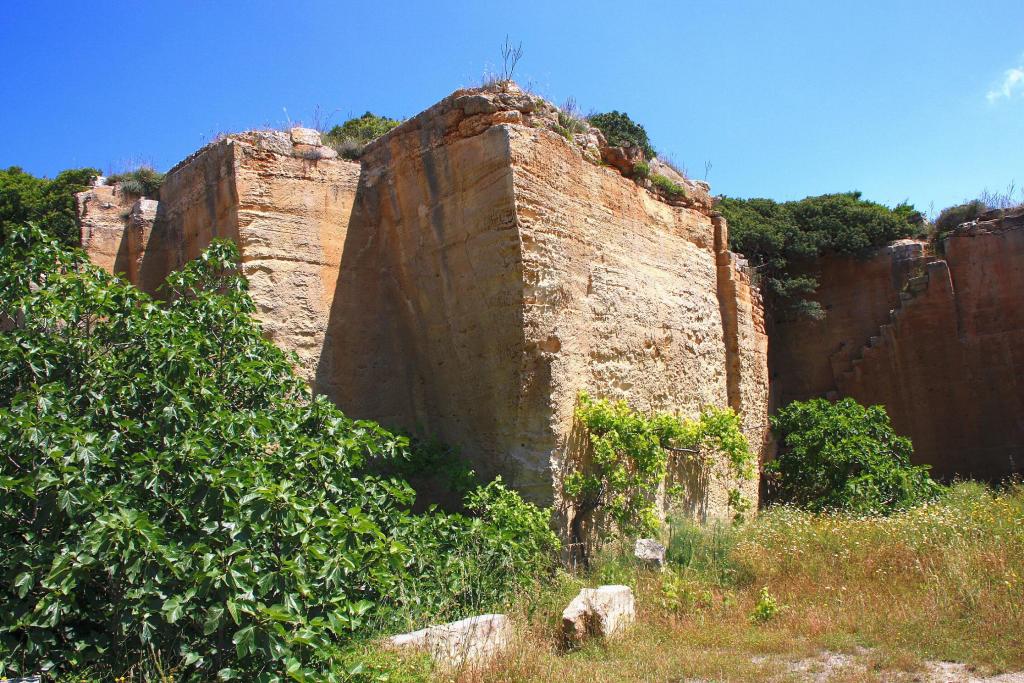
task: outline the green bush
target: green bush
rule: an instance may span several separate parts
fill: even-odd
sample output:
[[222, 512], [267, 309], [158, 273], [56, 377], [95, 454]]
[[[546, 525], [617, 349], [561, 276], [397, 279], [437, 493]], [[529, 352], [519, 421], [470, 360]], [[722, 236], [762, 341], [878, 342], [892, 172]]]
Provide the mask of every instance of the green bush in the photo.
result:
[[910, 440], [895, 434], [884, 406], [863, 406], [848, 398], [834, 403], [821, 399], [790, 403], [771, 418], [771, 425], [780, 443], [779, 456], [765, 467], [774, 500], [813, 511], [846, 511], [862, 513], [886, 513], [912, 506], [935, 497], [943, 489], [928, 476], [929, 466], [911, 465], [912, 445]]
[[506, 488], [499, 479], [474, 490], [466, 497], [466, 507], [473, 516], [445, 514], [433, 508], [428, 514], [415, 517], [394, 536], [410, 549], [409, 569], [391, 591], [389, 602], [404, 619], [401, 628], [418, 628], [425, 622], [435, 623], [459, 619], [493, 609], [554, 568], [560, 543], [551, 529], [550, 512], [524, 502], [518, 494]]
[[363, 116], [350, 119], [339, 126], [335, 126], [324, 135], [324, 144], [335, 148], [343, 158], [358, 159], [366, 145], [373, 140], [383, 135], [399, 125], [401, 121], [376, 115], [367, 111]]
[[650, 179], [653, 185], [660, 190], [672, 198], [685, 198], [687, 194], [685, 187], [676, 183], [664, 175], [658, 174], [653, 174]]
[[645, 162], [637, 162], [633, 168], [633, 177], [636, 179], [645, 179], [650, 177], [650, 165]]
[[651, 160], [656, 153], [649, 140], [647, 132], [642, 125], [635, 122], [625, 113], [614, 111], [589, 116], [587, 120], [591, 125], [600, 129], [609, 145], [616, 146], [637, 146], [643, 151], [644, 159]]
[[[0, 255], [0, 411], [0, 651], [0, 673], [100, 671], [107, 680], [130, 671], [155, 652], [183, 680], [339, 680], [345, 677], [347, 643], [370, 629], [404, 625], [426, 605], [444, 604], [455, 614], [506, 599], [550, 563], [554, 544], [547, 515], [496, 483], [470, 494], [472, 516], [408, 513], [415, 493], [402, 481], [366, 473], [375, 461], [406, 457], [408, 443], [371, 422], [349, 420], [323, 397], [313, 398], [285, 354], [263, 338], [232, 243], [219, 241], [168, 280], [170, 303], [159, 303], [91, 264], [80, 250], [67, 250], [35, 228], [15, 230]], [[468, 572], [484, 565], [493, 571], [465, 577], [465, 588], [450, 596], [439, 566], [454, 566], [441, 551], [456, 547], [472, 553], [462, 561]]]
[[978, 199], [943, 209], [933, 224], [934, 239], [940, 243], [960, 224], [974, 220], [991, 208], [984, 202]]
[[34, 222], [48, 234], [54, 236], [65, 245], [74, 246], [80, 244], [80, 232], [77, 224], [75, 194], [87, 189], [99, 171], [91, 168], [66, 170], [58, 174], [54, 179], [38, 178], [17, 167], [0, 170], [0, 245], [4, 244], [13, 230], [29, 222]]
[[413, 437], [405, 457], [390, 459], [374, 463], [370, 471], [388, 478], [397, 478], [408, 482], [419, 492], [424, 489], [429, 495], [418, 497], [416, 506], [425, 509], [431, 505], [438, 505], [450, 511], [464, 511], [465, 497], [480, 484], [473, 469], [453, 448], [435, 439]]
[[140, 197], [157, 198], [165, 175], [148, 166], [142, 166], [134, 170], [119, 174], [114, 174], [107, 177], [106, 182], [109, 185], [119, 184], [121, 189], [125, 194]]
[[806, 298], [817, 289], [817, 278], [811, 274], [815, 259], [824, 254], [833, 253], [860, 256], [891, 241], [915, 234], [920, 216], [911, 206], [903, 204], [893, 209], [861, 199], [859, 191], [810, 197], [781, 204], [768, 199], [721, 199], [717, 206], [728, 220], [730, 248], [744, 255], [762, 276], [769, 305], [775, 313], [783, 315], [804, 314], [821, 317], [821, 307]]

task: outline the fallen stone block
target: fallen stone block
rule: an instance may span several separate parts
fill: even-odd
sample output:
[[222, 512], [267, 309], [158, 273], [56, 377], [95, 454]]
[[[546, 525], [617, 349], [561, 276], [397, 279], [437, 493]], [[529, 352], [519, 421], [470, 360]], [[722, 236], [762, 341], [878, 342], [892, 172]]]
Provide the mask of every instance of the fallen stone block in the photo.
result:
[[637, 559], [651, 567], [659, 569], [664, 567], [666, 555], [666, 547], [655, 539], [637, 539], [635, 546], [634, 554]]
[[562, 619], [563, 636], [568, 644], [578, 643], [591, 636], [608, 637], [625, 628], [635, 620], [635, 601], [631, 588], [620, 585], [606, 585], [595, 589], [583, 588], [563, 612]]
[[485, 614], [446, 624], [434, 626], [389, 638], [388, 645], [396, 649], [414, 649], [428, 651], [435, 662], [443, 666], [455, 668], [484, 661], [505, 650], [512, 641], [513, 627], [509, 617], [501, 614]]

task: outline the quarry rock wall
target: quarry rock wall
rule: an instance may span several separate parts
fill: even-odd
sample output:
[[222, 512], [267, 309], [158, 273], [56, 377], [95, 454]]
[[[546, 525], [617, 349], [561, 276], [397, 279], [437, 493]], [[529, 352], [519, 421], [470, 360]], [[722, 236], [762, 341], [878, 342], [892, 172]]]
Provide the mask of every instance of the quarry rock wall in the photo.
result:
[[125, 196], [117, 186], [98, 185], [77, 196], [83, 246], [93, 261], [112, 272], [120, 272], [146, 292], [157, 296], [166, 276], [200, 254], [216, 237], [234, 240], [240, 248], [242, 268], [268, 338], [299, 355], [301, 373], [311, 382], [316, 373], [334, 293], [344, 242], [359, 179], [359, 163], [334, 158], [334, 151], [294, 143], [287, 132], [258, 131], [240, 134], [210, 144], [169, 170], [160, 189], [160, 201]]
[[816, 396], [849, 396], [863, 403], [885, 405], [897, 431], [913, 439], [916, 462], [932, 464], [934, 474], [947, 479], [956, 476], [998, 479], [1024, 470], [1024, 277], [1024, 212], [994, 212], [956, 230], [943, 242], [944, 257], [930, 255], [924, 242], [900, 241], [864, 259], [830, 257], [820, 263], [820, 286], [815, 297], [827, 312], [824, 320], [776, 322], [770, 362], [775, 404]]
[[[578, 392], [623, 399], [640, 410], [668, 410], [693, 418], [707, 405], [740, 409], [755, 450], [767, 443], [767, 340], [760, 298], [745, 276], [742, 262], [727, 251], [727, 225], [712, 210], [707, 185], [676, 177], [686, 194], [668, 197], [599, 162], [608, 153], [596, 128], [574, 135], [557, 132], [558, 112], [551, 104], [513, 88], [459, 91], [369, 145], [359, 164], [336, 159], [314, 131], [244, 133], [210, 144], [169, 172], [146, 230], [131, 240], [115, 188], [97, 187], [80, 196], [83, 243], [95, 261], [153, 292], [166, 274], [200, 252], [214, 236], [235, 239], [268, 337], [299, 356], [302, 370], [316, 390], [329, 396], [349, 415], [432, 436], [455, 446], [483, 476], [500, 474], [535, 501], [558, 502], [561, 475], [583, 443], [572, 417]], [[727, 482], [692, 472], [688, 508], [699, 518], [726, 515]], [[756, 482], [745, 483], [745, 492], [756, 502]]]

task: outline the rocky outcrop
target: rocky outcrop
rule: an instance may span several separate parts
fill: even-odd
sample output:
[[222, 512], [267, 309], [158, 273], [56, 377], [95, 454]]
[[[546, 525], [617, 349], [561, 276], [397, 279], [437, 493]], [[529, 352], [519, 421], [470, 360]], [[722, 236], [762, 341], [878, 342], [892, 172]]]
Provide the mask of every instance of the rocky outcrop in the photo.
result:
[[77, 195], [77, 207], [81, 230], [81, 243], [94, 263], [112, 272], [122, 273], [133, 283], [139, 282], [141, 262], [156, 216], [158, 202], [152, 199], [135, 197], [122, 191], [120, 186], [107, 186], [104, 178], [98, 178], [93, 187]]
[[943, 243], [944, 258], [929, 254], [926, 243], [907, 240], [885, 247], [866, 260], [832, 257], [822, 262], [817, 299], [828, 313], [823, 321], [802, 320], [776, 323], [771, 363], [775, 395], [779, 403], [816, 396], [850, 396], [863, 403], [885, 405], [897, 431], [913, 439], [916, 462], [932, 464], [934, 474], [946, 478], [957, 476], [996, 479], [1024, 471], [1024, 264], [1024, 210], [991, 213], [954, 231]]
[[[511, 87], [458, 91], [366, 147], [360, 165], [330, 157], [311, 130], [243, 133], [209, 145], [167, 173], [153, 226], [132, 279], [148, 291], [217, 236], [235, 239], [268, 337], [298, 354], [306, 377], [349, 415], [431, 435], [457, 447], [482, 475], [500, 474], [535, 501], [558, 502], [559, 479], [583, 446], [572, 418], [578, 392], [624, 399], [641, 410], [669, 410], [693, 417], [705, 406], [731, 406], [743, 412], [748, 434], [757, 448], [765, 442], [767, 399], [767, 343], [759, 299], [740, 262], [727, 251], [727, 225], [712, 212], [708, 186], [678, 177], [686, 192], [669, 198], [600, 163], [604, 139], [596, 129], [565, 136], [553, 105]], [[694, 474], [688, 506], [700, 518], [728, 514], [726, 484]], [[82, 231], [100, 229], [85, 213]], [[756, 499], [756, 483], [746, 484], [747, 497]]]

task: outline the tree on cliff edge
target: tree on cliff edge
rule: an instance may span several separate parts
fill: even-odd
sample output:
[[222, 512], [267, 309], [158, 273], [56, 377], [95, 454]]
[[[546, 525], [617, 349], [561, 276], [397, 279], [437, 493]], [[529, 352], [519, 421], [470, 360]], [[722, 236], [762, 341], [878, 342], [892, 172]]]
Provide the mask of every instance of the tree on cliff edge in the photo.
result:
[[0, 170], [0, 245], [4, 244], [15, 227], [31, 222], [39, 226], [44, 232], [57, 238], [62, 243], [69, 246], [80, 245], [80, 236], [76, 216], [75, 194], [87, 189], [93, 178], [99, 175], [99, 171], [91, 168], [72, 169], [61, 172], [54, 179], [38, 178], [17, 167]]
[[889, 242], [916, 234], [920, 230], [921, 216], [911, 205], [902, 204], [892, 209], [880, 204], [862, 199], [860, 191], [811, 197], [796, 201], [778, 203], [769, 199], [748, 199], [722, 198], [716, 206], [728, 220], [730, 249], [744, 255], [763, 280], [767, 305], [777, 316], [806, 315], [817, 318], [824, 317], [820, 305], [807, 298], [816, 290], [818, 282], [813, 270], [815, 259], [829, 253], [861, 256]]

